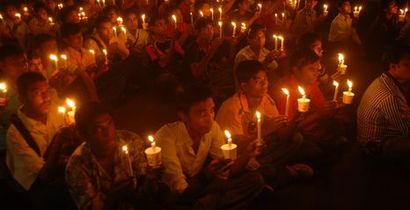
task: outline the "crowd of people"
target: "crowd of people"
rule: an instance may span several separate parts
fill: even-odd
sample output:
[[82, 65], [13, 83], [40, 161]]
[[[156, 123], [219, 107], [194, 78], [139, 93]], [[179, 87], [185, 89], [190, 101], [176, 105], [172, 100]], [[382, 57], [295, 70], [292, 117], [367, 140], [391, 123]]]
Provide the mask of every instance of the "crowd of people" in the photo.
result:
[[[33, 209], [251, 209], [255, 203], [262, 203], [277, 191], [293, 184], [298, 180], [312, 178], [317, 170], [335, 162], [349, 143], [358, 142], [366, 156], [373, 160], [394, 161], [409, 170], [410, 150], [410, 111], [406, 86], [410, 78], [410, 21], [405, 2], [387, 0], [380, 4], [376, 18], [368, 24], [366, 2], [343, 0], [324, 2], [320, 6], [317, 0], [215, 0], [41, 0], [35, 1], [6, 1], [1, 3], [0, 22], [0, 89], [1, 125], [0, 129], [1, 179], [18, 196], [29, 201]], [[149, 142], [146, 138], [130, 131], [116, 129], [111, 113], [136, 94], [147, 91], [156, 92], [168, 102], [175, 104], [176, 121], [167, 123], [157, 130], [151, 139], [151, 148], [160, 148], [160, 155], [153, 160], [148, 151]], [[384, 71], [363, 94], [353, 94], [350, 73], [365, 56], [373, 59]], [[222, 145], [233, 143], [237, 155], [227, 154]]]

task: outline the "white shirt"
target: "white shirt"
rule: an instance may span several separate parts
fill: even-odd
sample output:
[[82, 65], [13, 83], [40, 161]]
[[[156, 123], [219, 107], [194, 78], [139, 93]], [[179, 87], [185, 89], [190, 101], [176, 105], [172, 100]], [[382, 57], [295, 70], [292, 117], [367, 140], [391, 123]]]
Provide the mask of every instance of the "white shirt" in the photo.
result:
[[334, 19], [331, 24], [329, 33], [328, 38], [329, 41], [334, 42], [342, 41], [346, 41], [352, 38], [354, 31], [352, 27], [352, 20], [349, 16], [345, 16], [341, 14], [338, 14]]
[[162, 149], [162, 161], [165, 168], [163, 177], [163, 181], [170, 187], [172, 191], [182, 192], [189, 186], [185, 178], [194, 176], [199, 173], [203, 167], [208, 155], [215, 159], [224, 157], [220, 148], [224, 142], [224, 135], [218, 124], [215, 121], [212, 126], [211, 131], [203, 136], [200, 142], [196, 155], [192, 147], [193, 142], [184, 123], [179, 121], [171, 123], [164, 126], [158, 131], [156, 135], [159, 145]]
[[6, 162], [9, 169], [15, 180], [22, 185], [23, 189], [29, 190], [37, 177], [45, 162], [43, 157], [54, 136], [63, 124], [63, 116], [58, 114], [56, 108], [52, 106], [51, 110], [55, 110], [55, 112], [51, 112], [48, 117], [47, 124], [43, 124], [43, 123], [30, 118], [24, 114], [21, 110], [18, 110], [17, 115], [28, 130], [33, 138], [39, 149], [41, 154], [41, 157], [32, 149], [14, 125], [10, 125], [7, 133], [6, 142], [7, 149], [6, 158]]

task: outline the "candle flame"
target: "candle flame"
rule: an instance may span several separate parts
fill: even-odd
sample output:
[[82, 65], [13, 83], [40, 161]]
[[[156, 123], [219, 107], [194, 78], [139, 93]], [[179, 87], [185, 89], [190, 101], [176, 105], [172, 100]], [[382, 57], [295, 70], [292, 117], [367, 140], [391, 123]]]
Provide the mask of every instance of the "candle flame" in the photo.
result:
[[289, 90], [287, 88], [283, 88], [281, 89], [284, 94], [288, 96], [290, 95]]
[[57, 55], [53, 54], [50, 54], [49, 57], [49, 59], [54, 61], [58, 61], [58, 59]]
[[66, 60], [67, 60], [67, 56], [65, 54], [61, 54], [60, 57], [61, 59]]
[[7, 86], [5, 82], [1, 82], [0, 85], [0, 90], [5, 93], [6, 91], [7, 93]]
[[282, 36], [277, 36], [278, 39], [283, 40], [284, 40], [284, 37]]
[[89, 52], [94, 55], [95, 55], [95, 50], [91, 49], [89, 49]]
[[117, 30], [115, 26], [113, 28], [114, 33], [115, 32], [117, 31]]
[[400, 14], [403, 15], [404, 15], [404, 10], [402, 9], [400, 9]]
[[232, 21], [231, 23], [233, 27], [236, 27], [236, 23]]
[[125, 151], [123, 152], [128, 153], [128, 146], [127, 145], [123, 145], [122, 147], [122, 151]]
[[153, 136], [151, 135], [150, 135], [147, 137], [150, 142], [153, 143], [155, 142], [155, 140]]
[[261, 11], [262, 8], [262, 4], [260, 3], [258, 3], [258, 6]]
[[334, 86], [338, 87], [339, 85], [339, 83], [338, 82], [334, 80], [333, 83]]
[[213, 8], [210, 8], [210, 12], [213, 13], [214, 13], [214, 12]]
[[122, 26], [121, 29], [123, 32], [124, 33], [126, 33], [126, 28]]
[[273, 34], [273, 38], [276, 39], [279, 37], [275, 34]]
[[345, 61], [344, 60], [344, 55], [342, 53], [338, 53], [338, 58], [339, 62]]
[[347, 84], [349, 88], [350, 89], [351, 89], [353, 85], [352, 81], [348, 80], [347, 79]]
[[328, 5], [326, 4], [324, 4], [323, 7], [326, 11], [328, 9]]
[[121, 25], [123, 22], [123, 18], [121, 17], [119, 17], [116, 19], [118, 24]]
[[71, 99], [69, 98], [67, 98], [66, 101], [67, 106], [71, 108], [75, 108], [76, 106], [75, 102]]
[[221, 28], [223, 23], [222, 22], [222, 21], [218, 21], [218, 24]]
[[27, 9], [29, 8], [25, 7], [22, 9], [26, 12], [29, 10]]
[[108, 53], [106, 49], [104, 49], [102, 50], [105, 56], [107, 56]]
[[221, 14], [222, 12], [222, 7], [219, 7], [218, 10]]
[[246, 30], [246, 24], [242, 22], [241, 25], [241, 29]]
[[277, 18], [278, 14], [276, 12], [275, 14], [275, 18]]
[[21, 18], [21, 14], [19, 13], [15, 13], [15, 17], [20, 18]]
[[53, 23], [53, 18], [52, 17], [48, 17], [49, 22], [52, 23]]
[[305, 92], [303, 88], [300, 86], [298, 86], [298, 90], [302, 96], [305, 96]]
[[285, 15], [286, 14], [282, 12], [281, 14], [283, 18]]
[[228, 137], [228, 139], [232, 137], [230, 132], [228, 130], [224, 130], [224, 132], [227, 139]]
[[141, 16], [142, 20], [145, 20], [145, 16], [146, 18], [145, 14], [142, 14]]
[[63, 106], [59, 106], [58, 108], [58, 112], [60, 113], [64, 113], [62, 114], [66, 113], [66, 108]]
[[201, 17], [204, 17], [204, 15], [202, 11], [200, 10], [199, 12]]
[[258, 111], [256, 111], [255, 114], [256, 117], [258, 122], [262, 121], [261, 120], [261, 113]]

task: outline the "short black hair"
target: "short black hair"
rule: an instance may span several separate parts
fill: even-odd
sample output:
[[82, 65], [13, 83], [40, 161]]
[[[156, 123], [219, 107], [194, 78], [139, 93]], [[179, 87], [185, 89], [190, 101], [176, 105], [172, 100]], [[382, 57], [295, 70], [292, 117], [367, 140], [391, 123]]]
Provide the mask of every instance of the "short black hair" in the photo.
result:
[[27, 94], [31, 86], [38, 82], [48, 81], [46, 79], [41, 73], [37, 72], [26, 72], [22, 74], [17, 78], [17, 91], [20, 96], [27, 96]]
[[49, 34], [39, 34], [35, 36], [32, 43], [32, 47], [35, 49], [36, 49], [40, 48], [43, 44], [49, 41], [56, 41], [56, 37], [53, 36]]
[[8, 58], [17, 56], [24, 55], [25, 52], [24, 51], [20, 46], [12, 44], [7, 44], [0, 47], [0, 61], [2, 61]]
[[347, 2], [351, 3], [351, 1], [349, 0], [338, 0], [337, 3], [337, 8], [341, 8], [345, 2]]
[[243, 82], [247, 82], [260, 71], [265, 71], [266, 73], [266, 70], [263, 64], [256, 60], [245, 60], [238, 64], [238, 65], [236, 68], [236, 77], [239, 84]]
[[210, 19], [203, 17], [202, 17], [198, 19], [197, 20], [195, 24], [195, 28], [198, 32], [199, 31], [204, 28], [208, 26], [209, 25], [213, 25], [212, 19], [211, 21]]
[[301, 68], [309, 64], [316, 63], [314, 62], [320, 61], [320, 57], [315, 53], [311, 50], [310, 49], [306, 50], [302, 50], [294, 52], [290, 59], [291, 66], [294, 67]]
[[64, 7], [59, 14], [59, 16], [62, 22], [65, 23], [67, 18], [70, 14], [72, 12], [77, 12], [77, 8], [74, 6], [66, 6], [68, 7]]
[[208, 86], [201, 84], [195, 84], [184, 87], [184, 91], [177, 97], [177, 111], [180, 112], [188, 113], [191, 107], [195, 104], [204, 101], [209, 98], [213, 98], [214, 94], [213, 90]]
[[100, 16], [99, 19], [98, 17], [95, 23], [95, 28], [98, 29], [103, 23], [107, 23], [107, 22], [111, 23], [111, 19], [108, 19], [110, 18], [104, 16]]
[[299, 38], [298, 43], [298, 50], [302, 51], [305, 50], [310, 50], [310, 49], [312, 45], [315, 41], [321, 41], [321, 38], [319, 34], [312, 32], [308, 32], [306, 33], [305, 33]]
[[75, 115], [76, 127], [78, 131], [79, 131], [81, 135], [87, 135], [87, 131], [89, 127], [97, 117], [103, 114], [110, 114], [109, 110], [106, 106], [99, 102], [91, 101], [92, 102], [88, 102], [81, 104], [81, 106], [76, 111]]
[[40, 11], [42, 9], [46, 10], [47, 12], [47, 8], [45, 4], [41, 2], [38, 2], [34, 4], [33, 7], [33, 11], [36, 13]]
[[390, 64], [396, 64], [400, 62], [403, 58], [410, 57], [410, 46], [400, 42], [396, 42], [398, 43], [393, 44], [391, 48], [386, 52], [384, 53], [383, 58], [383, 65], [386, 70], [390, 70], [389, 69]]
[[62, 25], [61, 29], [61, 33], [63, 38], [68, 37], [68, 36], [77, 34], [82, 32], [82, 28], [80, 24], [76, 23], [66, 23]]
[[252, 39], [256, 37], [258, 31], [261, 31], [266, 34], [266, 26], [261, 24], [255, 24], [251, 26], [248, 31], [248, 35], [247, 37], [248, 39]]

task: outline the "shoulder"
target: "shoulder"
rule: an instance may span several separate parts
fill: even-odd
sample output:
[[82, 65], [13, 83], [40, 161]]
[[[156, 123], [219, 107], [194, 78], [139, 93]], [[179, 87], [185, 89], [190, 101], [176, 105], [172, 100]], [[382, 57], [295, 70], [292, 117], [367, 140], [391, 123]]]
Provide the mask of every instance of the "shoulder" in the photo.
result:
[[240, 106], [240, 99], [238, 93], [236, 93], [230, 97], [223, 102], [219, 110], [219, 111], [222, 110], [227, 111], [239, 108]]

